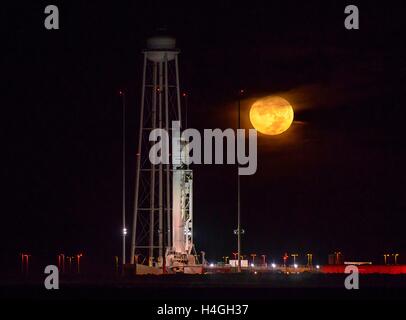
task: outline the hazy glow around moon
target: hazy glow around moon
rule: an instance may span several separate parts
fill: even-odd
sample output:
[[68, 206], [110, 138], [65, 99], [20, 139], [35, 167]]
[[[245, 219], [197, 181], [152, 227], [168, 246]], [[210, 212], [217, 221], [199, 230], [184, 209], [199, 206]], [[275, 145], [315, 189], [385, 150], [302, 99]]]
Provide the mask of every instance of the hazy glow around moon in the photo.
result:
[[288, 101], [278, 96], [269, 96], [256, 101], [251, 107], [249, 115], [252, 124], [256, 130], [264, 134], [271, 135], [277, 135], [282, 133], [290, 127], [293, 121], [294, 115], [293, 109]]

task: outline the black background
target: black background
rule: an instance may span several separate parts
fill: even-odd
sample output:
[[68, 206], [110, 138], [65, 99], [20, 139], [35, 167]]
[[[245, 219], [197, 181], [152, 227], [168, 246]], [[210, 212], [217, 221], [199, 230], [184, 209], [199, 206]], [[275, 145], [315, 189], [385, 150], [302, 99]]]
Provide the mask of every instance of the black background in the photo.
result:
[[[4, 133], [2, 174], [5, 188], [2, 204], [1, 241], [3, 266], [18, 259], [18, 253], [24, 251], [42, 259], [53, 259], [59, 251], [72, 254], [82, 251], [94, 262], [111, 262], [113, 255], [120, 255], [121, 205], [121, 105], [117, 89], [125, 87], [128, 97], [127, 159], [128, 169], [128, 218], [131, 222], [142, 61], [141, 51], [147, 38], [158, 27], [165, 26], [178, 40], [181, 49], [180, 64], [181, 87], [189, 93], [189, 125], [198, 129], [235, 127], [236, 94], [240, 88], [246, 89], [246, 98], [243, 102], [243, 114], [247, 114], [250, 103], [254, 98], [270, 94], [280, 94], [291, 102], [295, 110], [295, 122], [289, 131], [278, 137], [258, 136], [258, 172], [253, 176], [242, 178], [243, 253], [266, 254], [279, 263], [284, 251], [304, 254], [308, 251], [315, 253], [315, 262], [325, 263], [328, 253], [340, 249], [348, 259], [366, 259], [381, 263], [385, 252], [404, 252], [405, 196], [404, 90], [406, 73], [404, 3], [392, 2], [379, 5], [369, 2], [358, 2], [360, 13], [360, 30], [345, 30], [344, 23], [346, 1], [203, 2], [137, 2], [56, 1], [60, 12], [60, 30], [49, 31], [44, 28], [44, 7], [50, 3], [38, 1], [20, 1], [13, 5], [1, 4], [1, 72], [2, 76], [1, 105]], [[205, 250], [209, 260], [219, 260], [237, 249], [233, 230], [236, 226], [236, 183], [235, 168], [228, 166], [202, 166], [195, 166], [194, 190], [195, 242], [198, 250]]]

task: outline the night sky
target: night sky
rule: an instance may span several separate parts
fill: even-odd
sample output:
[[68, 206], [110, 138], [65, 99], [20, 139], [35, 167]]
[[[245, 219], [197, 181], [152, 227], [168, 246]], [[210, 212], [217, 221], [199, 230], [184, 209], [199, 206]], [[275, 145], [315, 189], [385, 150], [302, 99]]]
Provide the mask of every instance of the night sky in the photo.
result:
[[[309, 251], [315, 254], [315, 261], [326, 262], [327, 254], [340, 249], [348, 259], [382, 261], [386, 251], [406, 254], [405, 224], [406, 220], [406, 147], [404, 130], [406, 114], [404, 102], [406, 76], [405, 18], [406, 4], [376, 5], [372, 2], [278, 1], [235, 3], [218, 1], [201, 5], [194, 1], [183, 4], [173, 1], [137, 2], [56, 1], [60, 12], [60, 30], [48, 31], [43, 27], [45, 1], [19, 1], [13, 7], [2, 5], [0, 17], [3, 24], [0, 59], [2, 79], [1, 106], [4, 132], [2, 174], [5, 187], [2, 203], [1, 242], [2, 260], [16, 260], [19, 252], [26, 251], [47, 260], [61, 252], [74, 254], [81, 250], [94, 261], [112, 261], [112, 256], [121, 254], [121, 131], [122, 111], [118, 88], [125, 88], [128, 96], [127, 131], [127, 206], [129, 229], [132, 218], [135, 160], [141, 87], [142, 54], [146, 38], [163, 25], [179, 40], [181, 88], [189, 94], [188, 126], [199, 129], [236, 127], [237, 90], [243, 88], [246, 93], [242, 103], [243, 125], [250, 127], [247, 117], [250, 104], [258, 97], [277, 93], [292, 103], [296, 120], [286, 133], [275, 137], [258, 135], [258, 170], [254, 176], [242, 177], [243, 253], [267, 254], [279, 262], [283, 252], [304, 254]], [[198, 251], [205, 250], [209, 260], [218, 260], [236, 250], [236, 167], [224, 165], [194, 165], [194, 213], [195, 243]], [[360, 30], [345, 30], [344, 25], [344, 7], [348, 4], [360, 4]]]

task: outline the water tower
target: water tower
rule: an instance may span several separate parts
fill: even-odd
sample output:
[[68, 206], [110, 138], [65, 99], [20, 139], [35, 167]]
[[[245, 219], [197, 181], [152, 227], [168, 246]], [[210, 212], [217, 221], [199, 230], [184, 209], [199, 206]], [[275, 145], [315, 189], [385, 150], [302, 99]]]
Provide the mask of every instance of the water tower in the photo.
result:
[[[133, 264], [141, 261], [136, 257], [142, 255], [149, 266], [160, 268], [164, 266], [170, 270], [183, 271], [185, 266], [195, 264], [193, 251], [192, 191], [193, 173], [186, 165], [162, 164], [153, 165], [149, 159], [149, 151], [152, 144], [149, 140], [149, 135], [152, 130], [158, 128], [164, 129], [171, 134], [172, 121], [178, 121], [182, 124], [179, 78], [178, 55], [180, 51], [176, 47], [176, 40], [168, 36], [155, 36], [147, 39], [147, 47], [143, 52], [144, 57], [138, 144], [136, 159], [136, 178], [134, 204], [134, 212], [131, 243], [131, 260]], [[179, 138], [177, 142], [181, 145], [186, 143]]]

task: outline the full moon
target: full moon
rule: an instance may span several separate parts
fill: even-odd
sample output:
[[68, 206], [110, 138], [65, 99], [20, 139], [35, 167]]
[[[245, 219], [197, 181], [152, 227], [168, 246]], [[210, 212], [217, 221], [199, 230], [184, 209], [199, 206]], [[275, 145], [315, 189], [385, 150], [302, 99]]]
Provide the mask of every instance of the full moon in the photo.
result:
[[288, 101], [278, 96], [269, 96], [256, 101], [251, 107], [249, 115], [252, 124], [256, 130], [264, 134], [271, 135], [277, 135], [282, 133], [290, 127], [293, 121], [294, 115], [293, 109]]

